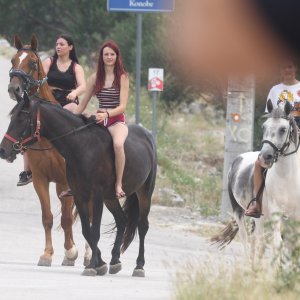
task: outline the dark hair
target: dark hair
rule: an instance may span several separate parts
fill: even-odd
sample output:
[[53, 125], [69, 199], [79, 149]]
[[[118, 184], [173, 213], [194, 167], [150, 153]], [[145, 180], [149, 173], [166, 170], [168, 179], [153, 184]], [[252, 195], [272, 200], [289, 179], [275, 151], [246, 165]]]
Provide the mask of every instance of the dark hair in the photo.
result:
[[[70, 59], [73, 61], [74, 61], [79, 64], [79, 61], [77, 57], [75, 46], [73, 39], [69, 35], [65, 34], [62, 34], [58, 36], [56, 40], [59, 40], [57, 39], [61, 38], [67, 41], [68, 45], [70, 46], [72, 45], [73, 47], [69, 54]], [[53, 57], [57, 58], [58, 56], [56, 50], [55, 53]]]
[[119, 46], [114, 42], [114, 41], [110, 40], [103, 43], [100, 48], [97, 66], [96, 79], [95, 92], [101, 91], [105, 83], [105, 71], [103, 57], [103, 52], [104, 48], [108, 47], [112, 49], [116, 54], [117, 58], [116, 57], [116, 62], [114, 68], [114, 80], [113, 85], [115, 88], [120, 90], [120, 83], [121, 75], [123, 74], [127, 74], [127, 73], [123, 65], [121, 53]]

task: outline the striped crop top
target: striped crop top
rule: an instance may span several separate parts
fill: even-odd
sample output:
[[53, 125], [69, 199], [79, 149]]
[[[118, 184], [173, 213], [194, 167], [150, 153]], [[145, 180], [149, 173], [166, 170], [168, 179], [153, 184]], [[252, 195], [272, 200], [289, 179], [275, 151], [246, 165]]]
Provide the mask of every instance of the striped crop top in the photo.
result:
[[99, 106], [100, 110], [102, 108], [106, 109], [107, 108], [114, 108], [120, 105], [120, 91], [115, 89], [114, 87], [109, 87], [111, 88], [102, 88], [102, 90], [96, 93], [96, 97], [98, 98], [99, 102]]

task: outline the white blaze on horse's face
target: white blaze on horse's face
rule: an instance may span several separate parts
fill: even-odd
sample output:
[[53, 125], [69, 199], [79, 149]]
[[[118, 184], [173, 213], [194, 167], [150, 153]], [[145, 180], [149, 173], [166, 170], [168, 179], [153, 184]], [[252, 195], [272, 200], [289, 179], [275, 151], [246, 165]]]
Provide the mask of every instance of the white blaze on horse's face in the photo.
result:
[[28, 53], [24, 52], [19, 56], [19, 61], [20, 59], [19, 64], [20, 65], [21, 65], [23, 60], [28, 56]]
[[268, 118], [263, 125], [263, 143], [262, 148], [259, 155], [259, 160], [262, 167], [266, 168], [270, 168], [274, 162], [277, 154], [276, 151], [281, 149], [289, 139], [288, 135], [290, 132], [290, 126], [289, 121], [283, 118]]

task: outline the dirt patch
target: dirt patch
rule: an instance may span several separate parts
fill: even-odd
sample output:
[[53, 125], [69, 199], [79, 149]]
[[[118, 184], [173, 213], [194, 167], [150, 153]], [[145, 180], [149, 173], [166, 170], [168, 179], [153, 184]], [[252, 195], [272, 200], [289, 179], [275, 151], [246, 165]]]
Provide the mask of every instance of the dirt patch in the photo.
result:
[[218, 220], [218, 217], [204, 217], [200, 215], [199, 211], [194, 211], [188, 207], [169, 207], [157, 205], [152, 205], [150, 214], [149, 219], [150, 224], [158, 227], [171, 228], [175, 230], [193, 233], [199, 236], [209, 237], [215, 234], [225, 227], [222, 223]]

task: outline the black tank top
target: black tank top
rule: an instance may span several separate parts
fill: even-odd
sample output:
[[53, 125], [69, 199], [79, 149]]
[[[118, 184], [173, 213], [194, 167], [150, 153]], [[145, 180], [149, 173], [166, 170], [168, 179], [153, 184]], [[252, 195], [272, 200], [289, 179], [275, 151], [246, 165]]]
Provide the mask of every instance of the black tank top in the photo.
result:
[[57, 64], [57, 58], [53, 57], [51, 58], [52, 62], [47, 75], [48, 79], [47, 81], [49, 85], [50, 86], [56, 88], [54, 87], [64, 90], [72, 90], [76, 88], [76, 78], [74, 70], [76, 62], [72, 61], [68, 69], [64, 72], [62, 72], [58, 69]]

